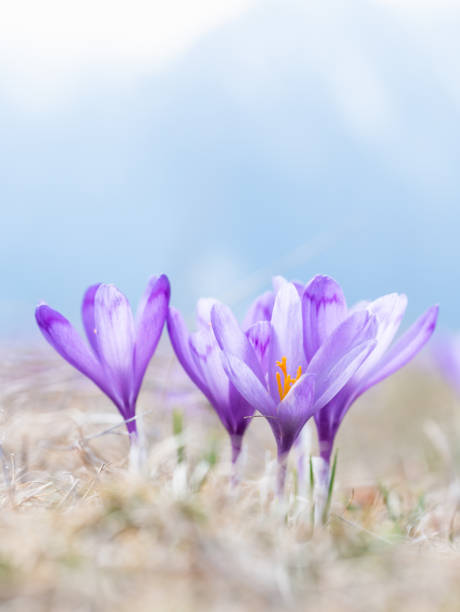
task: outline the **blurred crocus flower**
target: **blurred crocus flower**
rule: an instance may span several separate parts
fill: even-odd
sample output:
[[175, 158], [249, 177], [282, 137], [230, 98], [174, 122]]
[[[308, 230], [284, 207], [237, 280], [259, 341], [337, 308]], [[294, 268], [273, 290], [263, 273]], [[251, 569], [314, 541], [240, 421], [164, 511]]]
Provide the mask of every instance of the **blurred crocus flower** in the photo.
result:
[[[188, 376], [202, 392], [213, 407], [230, 437], [232, 452], [232, 461], [234, 468], [241, 450], [242, 438], [250, 422], [254, 409], [237, 390], [227, 377], [221, 361], [219, 348], [217, 344], [211, 324], [211, 310], [216, 301], [209, 298], [203, 298], [197, 302], [197, 332], [190, 333], [179, 311], [170, 306], [167, 321], [168, 329], [172, 345], [178, 359]], [[254, 305], [254, 313], [249, 312], [247, 317], [250, 322], [254, 316], [259, 316], [258, 306]], [[239, 333], [244, 335], [238, 324]], [[257, 302], [262, 305], [264, 298]]]
[[447, 381], [460, 393], [460, 333], [449, 336], [445, 335], [437, 338], [432, 350], [432, 355], [441, 372]]
[[83, 374], [92, 380], [114, 403], [125, 421], [132, 445], [138, 442], [138, 431], [135, 418], [136, 402], [147, 366], [158, 344], [166, 318], [170, 294], [170, 285], [167, 277], [163, 275], [159, 277], [152, 277], [140, 302], [135, 319], [127, 298], [113, 285], [99, 284], [89, 287], [84, 296], [82, 304], [82, 318], [88, 344], [65, 317], [45, 304], [38, 305], [35, 313], [36, 319], [41, 331], [46, 339], [62, 357]]
[[213, 306], [211, 316], [212, 328], [222, 353], [222, 360], [226, 372], [231, 382], [251, 406], [267, 418], [276, 439], [279, 465], [278, 488], [280, 494], [284, 487], [287, 455], [307, 420], [328, 404], [349, 380], [375, 347], [377, 329], [376, 316], [365, 309], [342, 318], [324, 341], [313, 347], [309, 339], [305, 345], [305, 327], [303, 319], [300, 288], [291, 283], [281, 281], [269, 320], [256, 321], [244, 333], [228, 307], [218, 303]]
[[302, 305], [304, 324], [304, 346], [307, 360], [329, 339], [350, 315], [350, 312], [358, 313], [367, 312], [373, 315], [377, 323], [377, 332], [374, 346], [360, 366], [341, 389], [315, 416], [315, 420], [319, 438], [320, 454], [324, 464], [323, 476], [326, 486], [329, 476], [329, 466], [334, 442], [337, 431], [345, 415], [355, 400], [371, 387], [389, 376], [413, 358], [430, 338], [435, 328], [438, 312], [438, 306], [430, 307], [395, 343], [391, 344], [399, 327], [407, 305], [406, 295], [390, 294], [371, 302], [362, 302], [348, 311], [343, 292], [338, 284], [332, 279], [326, 276], [316, 276], [305, 287], [302, 298]]

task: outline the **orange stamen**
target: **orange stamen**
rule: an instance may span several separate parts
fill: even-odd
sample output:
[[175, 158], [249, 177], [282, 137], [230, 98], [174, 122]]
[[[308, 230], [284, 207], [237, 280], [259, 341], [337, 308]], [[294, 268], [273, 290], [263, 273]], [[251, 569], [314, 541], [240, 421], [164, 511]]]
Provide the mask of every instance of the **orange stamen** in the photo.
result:
[[290, 375], [287, 372], [287, 360], [285, 356], [281, 360], [276, 362], [276, 366], [279, 367], [284, 377], [284, 385], [281, 381], [281, 376], [280, 372], [276, 372], [276, 378], [280, 400], [283, 400], [292, 387], [297, 381], [301, 377], [302, 371], [301, 365], [298, 367], [297, 372], [295, 379], [292, 379]]

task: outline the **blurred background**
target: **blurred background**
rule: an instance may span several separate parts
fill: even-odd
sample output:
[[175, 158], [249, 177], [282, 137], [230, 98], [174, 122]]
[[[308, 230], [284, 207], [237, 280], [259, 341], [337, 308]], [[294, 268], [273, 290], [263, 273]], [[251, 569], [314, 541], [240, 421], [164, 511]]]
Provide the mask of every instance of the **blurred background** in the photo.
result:
[[310, 0], [277, 2], [250, 0], [88, 1], [73, 2], [16, 0], [3, 5], [0, 23], [0, 335], [5, 339], [39, 339], [33, 317], [34, 306], [42, 299], [75, 321], [84, 289], [95, 281], [113, 282], [136, 303], [150, 274], [165, 272], [172, 278], [173, 304], [192, 314], [196, 299], [204, 294], [225, 300], [239, 311], [278, 274], [305, 281], [317, 272], [332, 274], [343, 286], [350, 302], [396, 290], [409, 294], [407, 323], [435, 301], [441, 303], [441, 327], [460, 328], [459, 255], [460, 74], [458, 70], [460, 3], [446, 0]]

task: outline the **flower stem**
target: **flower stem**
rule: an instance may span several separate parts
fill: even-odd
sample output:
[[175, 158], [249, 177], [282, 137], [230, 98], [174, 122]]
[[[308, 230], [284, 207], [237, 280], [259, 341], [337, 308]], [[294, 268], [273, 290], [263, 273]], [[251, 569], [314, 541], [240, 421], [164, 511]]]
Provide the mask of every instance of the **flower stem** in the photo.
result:
[[140, 475], [145, 470], [146, 462], [146, 450], [145, 439], [142, 426], [138, 428], [136, 425], [136, 420], [126, 424], [128, 426], [134, 423], [134, 427], [128, 427], [130, 441], [129, 456], [129, 473]]
[[320, 456], [329, 466], [331, 458], [333, 446], [333, 437], [332, 440], [328, 438], [322, 439], [320, 437], [319, 442]]
[[312, 464], [314, 480], [313, 496], [314, 512], [314, 525], [317, 527], [322, 524], [326, 509], [328, 497], [329, 479], [330, 464], [322, 457], [312, 457]]
[[309, 464], [309, 459], [311, 455], [311, 431], [308, 422], [303, 428], [297, 438], [294, 445], [297, 455], [297, 481], [298, 493], [302, 495], [307, 495], [309, 473], [308, 473], [307, 468]]
[[286, 479], [287, 469], [287, 457], [288, 457], [287, 453], [278, 453], [278, 462], [277, 485], [277, 494], [280, 499], [282, 497], [284, 492]]
[[237, 434], [230, 435], [231, 443], [231, 451], [232, 469], [231, 484], [234, 488], [239, 482], [238, 465], [238, 459], [239, 459], [242, 447], [242, 436]]
[[327, 523], [331, 502], [337, 462], [337, 453], [336, 451], [331, 469], [330, 458], [330, 452], [326, 461], [323, 457], [313, 457], [312, 462], [314, 477], [314, 489], [313, 493], [314, 511], [314, 522], [315, 526]]

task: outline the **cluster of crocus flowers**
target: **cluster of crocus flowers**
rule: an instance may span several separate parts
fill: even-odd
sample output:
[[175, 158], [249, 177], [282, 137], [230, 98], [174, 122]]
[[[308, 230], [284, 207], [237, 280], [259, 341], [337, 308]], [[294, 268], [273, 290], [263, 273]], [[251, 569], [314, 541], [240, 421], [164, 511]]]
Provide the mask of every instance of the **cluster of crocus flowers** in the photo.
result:
[[285, 282], [276, 294], [270, 320], [260, 321], [251, 327], [247, 335], [241, 332], [230, 310], [222, 304], [213, 306], [212, 317], [212, 326], [222, 353], [222, 360], [228, 377], [245, 399], [267, 419], [276, 440], [279, 464], [278, 490], [283, 490], [287, 456], [306, 422], [331, 400], [344, 385], [373, 348], [376, 324], [374, 316], [365, 311], [350, 315], [327, 339], [308, 360], [304, 349], [302, 303], [298, 290], [293, 284]]
[[135, 415], [136, 401], [147, 365], [156, 347], [166, 319], [171, 343], [179, 361], [188, 376], [210, 402], [230, 437], [233, 463], [237, 460], [245, 432], [256, 410], [266, 418], [275, 436], [279, 466], [278, 491], [284, 490], [287, 457], [307, 421], [313, 417], [317, 428], [324, 487], [328, 483], [331, 454], [338, 429], [350, 406], [365, 391], [403, 366], [422, 348], [434, 331], [438, 310], [436, 306], [428, 309], [396, 342], [392, 342], [401, 322], [407, 303], [405, 295], [390, 294], [371, 302], [361, 302], [349, 310], [341, 287], [330, 277], [317, 275], [304, 286], [275, 277], [273, 290], [256, 298], [241, 325], [227, 306], [213, 299], [200, 299], [197, 306], [197, 331], [189, 332], [179, 311], [169, 306], [169, 283], [165, 276], [151, 279], [135, 319], [125, 297], [111, 285], [96, 285], [88, 289], [83, 300], [82, 317], [89, 345], [84, 342], [66, 319], [46, 305], [40, 305], [36, 312], [37, 321], [45, 337], [66, 360], [91, 379], [112, 399], [125, 420], [132, 440], [137, 438]]

